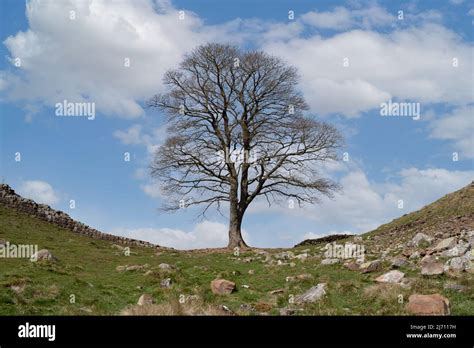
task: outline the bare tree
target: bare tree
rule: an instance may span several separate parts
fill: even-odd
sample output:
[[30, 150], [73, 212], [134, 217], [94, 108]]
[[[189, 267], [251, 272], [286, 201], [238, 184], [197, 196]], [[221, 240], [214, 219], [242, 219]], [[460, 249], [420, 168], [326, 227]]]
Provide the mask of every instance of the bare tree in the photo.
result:
[[224, 202], [229, 208], [229, 247], [247, 247], [241, 235], [242, 220], [248, 207], [259, 196], [265, 197], [268, 203], [287, 201], [291, 204], [317, 203], [319, 194], [330, 196], [337, 185], [330, 180], [320, 177], [317, 170], [322, 162], [337, 159], [335, 151], [341, 142], [341, 136], [334, 127], [307, 117], [302, 113], [309, 109], [303, 98], [296, 90], [298, 75], [296, 69], [287, 65], [281, 60], [260, 51], [243, 51], [230, 45], [208, 44], [199, 47], [185, 57], [178, 69], [167, 72], [163, 80], [168, 89], [168, 93], [153, 96], [148, 105], [166, 111], [169, 116], [168, 138], [158, 150], [151, 165], [152, 175], [161, 183], [164, 194], [169, 198], [164, 210], [176, 210], [183, 206], [203, 205], [203, 215], [214, 204], [219, 210]]

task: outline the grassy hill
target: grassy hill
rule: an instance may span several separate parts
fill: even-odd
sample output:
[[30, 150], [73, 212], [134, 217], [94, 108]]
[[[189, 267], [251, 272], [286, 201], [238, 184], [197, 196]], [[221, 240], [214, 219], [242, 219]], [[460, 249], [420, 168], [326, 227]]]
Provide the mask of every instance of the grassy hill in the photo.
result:
[[[405, 299], [412, 293], [439, 293], [449, 298], [453, 315], [474, 315], [474, 300], [472, 274], [465, 272], [456, 276], [445, 274], [432, 278], [422, 277], [413, 263], [401, 268], [410, 282], [410, 286], [375, 283], [373, 279], [391, 269], [389, 260], [383, 260], [383, 267], [380, 271], [365, 274], [349, 270], [341, 264], [322, 265], [322, 246], [314, 245], [288, 249], [296, 255], [305, 253], [309, 256], [304, 260], [294, 258], [278, 261], [283, 250], [271, 250], [253, 249], [239, 255], [227, 250], [181, 251], [133, 247], [129, 256], [124, 255], [123, 247], [107, 241], [90, 239], [0, 204], [0, 238], [15, 244], [37, 244], [39, 249], [49, 249], [58, 260], [32, 262], [28, 259], [0, 258], [0, 315], [107, 315], [130, 314], [198, 314], [278, 315], [282, 309], [290, 309], [297, 315], [405, 315]], [[453, 217], [472, 214], [472, 186], [436, 202], [431, 206], [382, 226], [366, 236], [389, 235], [394, 231], [409, 231], [405, 226], [425, 220], [424, 226], [438, 226]], [[319, 302], [301, 305], [293, 304], [291, 299], [319, 283], [327, 283], [326, 297]], [[237, 291], [227, 296], [214, 295], [210, 289], [210, 282], [218, 277], [227, 279], [236, 283]], [[150, 294], [155, 301], [154, 305], [136, 306], [141, 294]], [[459, 292], [443, 288], [448, 282], [467, 286], [467, 291]], [[169, 277], [172, 282], [171, 288], [163, 288], [160, 283]], [[117, 267], [135, 265], [136, 270], [118, 271]], [[442, 207], [445, 217], [434, 211], [435, 207]], [[162, 263], [168, 263], [172, 269], [163, 269]], [[434, 224], [426, 219], [435, 219]], [[404, 300], [400, 303], [400, 294]]]

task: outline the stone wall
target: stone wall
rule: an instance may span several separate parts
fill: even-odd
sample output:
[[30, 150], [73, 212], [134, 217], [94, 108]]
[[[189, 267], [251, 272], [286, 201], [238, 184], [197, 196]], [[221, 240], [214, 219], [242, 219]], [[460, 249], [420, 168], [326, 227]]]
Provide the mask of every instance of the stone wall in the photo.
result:
[[143, 247], [160, 248], [158, 246], [148, 242], [113, 235], [101, 232], [82, 223], [74, 220], [67, 214], [61, 211], [55, 210], [49, 206], [44, 204], [39, 204], [32, 200], [21, 197], [8, 185], [4, 184], [0, 184], [0, 204], [13, 208], [19, 211], [41, 219], [55, 225], [69, 230], [75, 233], [95, 239], [105, 240], [120, 244], [131, 246], [139, 246]]

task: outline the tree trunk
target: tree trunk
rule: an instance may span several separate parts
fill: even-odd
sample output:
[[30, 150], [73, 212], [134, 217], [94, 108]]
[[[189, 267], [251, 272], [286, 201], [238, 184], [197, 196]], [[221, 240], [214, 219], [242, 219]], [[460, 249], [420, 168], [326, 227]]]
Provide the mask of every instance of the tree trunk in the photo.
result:
[[242, 249], [249, 248], [245, 242], [242, 237], [241, 230], [241, 226], [243, 214], [239, 213], [237, 201], [231, 200], [230, 205], [230, 210], [229, 233], [229, 239], [228, 248], [233, 248], [238, 247]]

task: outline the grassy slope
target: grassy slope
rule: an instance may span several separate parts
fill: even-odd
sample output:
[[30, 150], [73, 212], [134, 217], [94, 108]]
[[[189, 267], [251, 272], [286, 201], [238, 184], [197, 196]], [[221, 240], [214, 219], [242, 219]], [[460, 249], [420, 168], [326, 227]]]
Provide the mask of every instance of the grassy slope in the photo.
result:
[[[181, 252], [165, 251], [157, 257], [151, 249], [132, 248], [132, 255], [125, 256], [108, 242], [83, 237], [0, 205], [0, 238], [16, 244], [39, 244], [39, 249], [47, 248], [60, 259], [54, 263], [43, 262], [33, 263], [25, 259], [0, 259], [0, 315], [35, 315], [86, 315], [90, 314], [109, 315], [119, 314], [125, 307], [136, 304], [138, 297], [144, 293], [152, 294], [157, 303], [176, 303], [180, 294], [189, 295], [198, 294], [202, 300], [200, 306], [219, 308], [222, 303], [238, 314], [247, 314], [239, 309], [241, 303], [255, 305], [260, 311], [278, 315], [278, 308], [287, 307], [290, 294], [300, 294], [319, 282], [328, 282], [328, 297], [318, 303], [294, 308], [303, 308], [302, 314], [331, 315], [344, 315], [405, 314], [403, 305], [398, 303], [398, 295], [403, 294], [405, 299], [413, 292], [430, 293], [438, 292], [448, 297], [452, 303], [452, 313], [459, 315], [474, 314], [474, 305], [472, 287], [470, 292], [461, 294], [443, 290], [443, 285], [447, 278], [425, 279], [417, 278], [411, 290], [396, 288], [379, 289], [373, 287], [373, 279], [382, 272], [366, 275], [347, 270], [340, 265], [321, 266], [318, 257], [304, 262], [295, 259], [296, 267], [269, 265], [260, 260], [244, 263], [241, 258], [256, 255], [252, 251], [237, 258], [230, 252], [207, 253], [203, 252]], [[209, 286], [210, 281], [219, 276], [236, 282], [238, 291], [229, 296], [216, 296], [211, 293]], [[154, 270], [154, 275], [144, 275], [145, 271], [117, 272], [115, 266], [128, 264], [150, 264], [148, 270]], [[308, 272], [313, 276], [312, 280], [286, 282], [284, 277]], [[170, 277], [175, 281], [172, 289], [160, 289], [160, 279]], [[163, 262], [174, 265], [178, 268], [169, 274], [159, 270], [158, 265]], [[471, 275], [464, 274], [457, 282], [469, 284]], [[267, 292], [283, 287], [284, 293], [272, 296]], [[418, 277], [418, 271], [402, 269], [409, 276]], [[12, 290], [11, 285], [25, 287], [22, 292]], [[77, 303], [71, 304], [69, 300], [71, 294], [75, 295]], [[310, 247], [312, 256], [318, 252], [317, 247]], [[247, 274], [250, 269], [255, 270], [253, 275]], [[242, 288], [244, 284], [250, 285], [250, 289]], [[304, 248], [292, 249], [295, 253]]]
[[365, 234], [367, 236], [374, 235], [383, 236], [393, 232], [404, 233], [406, 238], [410, 238], [415, 233], [421, 230], [428, 234], [433, 234], [438, 231], [443, 229], [442, 227], [444, 223], [456, 220], [456, 217], [467, 217], [469, 222], [464, 224], [468, 227], [474, 228], [474, 184], [471, 184], [459, 190], [446, 195], [438, 200], [412, 213], [406, 214], [399, 218], [395, 219], [391, 222], [380, 226], [376, 229]]

